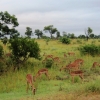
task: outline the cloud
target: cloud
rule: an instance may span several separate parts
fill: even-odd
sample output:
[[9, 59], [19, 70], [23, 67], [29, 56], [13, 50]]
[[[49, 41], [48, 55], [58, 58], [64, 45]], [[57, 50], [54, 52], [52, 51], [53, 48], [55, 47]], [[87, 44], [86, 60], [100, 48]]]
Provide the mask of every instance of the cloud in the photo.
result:
[[53, 25], [61, 32], [65, 31], [68, 32], [75, 33], [76, 35], [80, 35], [78, 34], [82, 33], [84, 34], [84, 29], [88, 27], [94, 28], [93, 29], [94, 33], [99, 34], [100, 32], [100, 22], [99, 24], [100, 18], [100, 0], [0, 0], [0, 7], [1, 11], [7, 11], [11, 14], [13, 14], [18, 18], [19, 26], [16, 28], [20, 31], [21, 35], [22, 33], [23, 35], [26, 30], [26, 28], [27, 26], [32, 28], [33, 30], [38, 29], [43, 30], [44, 26]]

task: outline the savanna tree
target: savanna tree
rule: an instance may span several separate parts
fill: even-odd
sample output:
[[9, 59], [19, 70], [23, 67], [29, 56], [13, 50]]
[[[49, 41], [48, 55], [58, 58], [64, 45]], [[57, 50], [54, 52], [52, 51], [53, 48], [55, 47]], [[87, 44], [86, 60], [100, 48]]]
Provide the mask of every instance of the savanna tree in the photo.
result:
[[38, 40], [41, 36], [42, 38], [43, 32], [38, 29], [36, 29], [34, 33], [36, 33], [34, 34], [38, 36]]
[[56, 33], [56, 38], [58, 39], [60, 36], [60, 32], [58, 30]]
[[[14, 16], [16, 15], [11, 15], [6, 11], [4, 12], [0, 12], [0, 37], [3, 37], [5, 35], [12, 35], [12, 29], [16, 29], [14, 28], [17, 27], [19, 24], [16, 17]], [[13, 26], [12, 27], [12, 28], [9, 27]]]
[[90, 35], [93, 31], [89, 26], [87, 30], [87, 32], [85, 29], [85, 33], [87, 40], [88, 42], [88, 40], [90, 36]]
[[45, 32], [49, 32], [52, 39], [52, 34], [54, 34], [59, 31], [57, 29], [52, 26], [54, 25], [48, 25], [50, 26], [45, 26], [44, 29]]
[[32, 28], [28, 27], [26, 27], [26, 30], [25, 35], [27, 35], [30, 39], [30, 37], [32, 34]]

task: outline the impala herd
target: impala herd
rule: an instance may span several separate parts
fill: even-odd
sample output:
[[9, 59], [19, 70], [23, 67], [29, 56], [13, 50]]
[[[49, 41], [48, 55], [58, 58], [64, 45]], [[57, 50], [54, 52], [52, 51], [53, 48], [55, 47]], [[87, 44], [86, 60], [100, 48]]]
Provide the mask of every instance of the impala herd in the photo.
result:
[[[78, 59], [74, 60], [73, 62], [71, 62], [65, 66], [62, 66], [60, 69], [60, 71], [64, 70], [69, 72], [69, 74], [72, 78], [72, 82], [74, 83], [74, 78], [75, 76], [79, 76], [83, 81], [84, 77], [84, 73], [80, 68], [82, 65], [83, 67], [84, 61], [83, 59]], [[27, 93], [30, 85], [31, 87], [31, 89], [34, 95], [35, 95], [35, 92], [36, 90], [34, 86], [33, 82], [35, 82], [37, 78], [41, 76], [43, 74], [45, 74], [48, 79], [49, 80], [50, 80], [49, 73], [48, 74], [48, 69], [46, 68], [45, 68], [38, 70], [38, 71], [35, 76], [30, 75], [32, 74], [28, 74], [26, 75], [27, 87]], [[60, 57], [55, 57], [52, 55], [46, 55], [44, 52], [43, 56], [45, 57], [43, 61], [42, 62], [42, 63], [46, 63], [44, 62], [49, 58], [51, 58], [56, 64], [56, 65], [60, 63], [61, 63]], [[64, 53], [64, 58], [66, 58], [70, 56], [75, 56], [75, 53], [73, 52], [69, 52], [67, 53], [68, 54]], [[96, 62], [94, 62], [91, 68], [92, 69], [97, 67], [95, 66], [99, 66], [100, 68], [100, 63]]]

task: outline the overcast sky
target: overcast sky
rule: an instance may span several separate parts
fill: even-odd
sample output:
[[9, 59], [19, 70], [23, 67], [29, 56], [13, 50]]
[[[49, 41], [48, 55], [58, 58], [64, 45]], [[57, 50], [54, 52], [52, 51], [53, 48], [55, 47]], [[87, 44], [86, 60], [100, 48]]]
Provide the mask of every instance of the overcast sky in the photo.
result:
[[76, 36], [81, 34], [85, 34], [84, 31], [86, 29], [89, 27], [90, 27], [93, 29], [93, 33], [99, 35], [100, 33], [100, 0], [0, 0], [0, 10], [4, 12], [4, 11], [8, 11], [11, 15], [15, 15], [17, 17], [19, 24], [19, 25], [17, 28], [21, 35], [24, 35], [26, 30], [26, 27], [28, 27], [32, 28], [33, 33], [35, 29], [38, 29], [43, 30], [45, 26], [52, 25], [59, 30], [62, 35], [63, 31], [67, 32], [68, 33], [74, 33]]

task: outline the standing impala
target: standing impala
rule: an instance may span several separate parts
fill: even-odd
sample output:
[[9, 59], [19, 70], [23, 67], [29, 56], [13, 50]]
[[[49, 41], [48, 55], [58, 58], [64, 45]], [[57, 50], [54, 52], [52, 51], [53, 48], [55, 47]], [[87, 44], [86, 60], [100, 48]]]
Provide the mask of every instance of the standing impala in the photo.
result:
[[84, 62], [84, 60], [82, 59], [76, 59], [74, 62], [78, 63], [82, 66]]
[[33, 83], [33, 76], [31, 74], [27, 74], [26, 76], [27, 86], [27, 94], [30, 87], [31, 85], [31, 89], [34, 95], [35, 95], [35, 90], [36, 90]]
[[38, 76], [39, 77], [43, 74], [47, 75], [45, 76], [48, 77], [49, 80], [48, 69], [44, 68], [42, 69], [40, 69], [37, 73], [35, 77], [34, 75], [34, 82]]
[[67, 54], [70, 56], [75, 56], [75, 53], [73, 52], [68, 52]]
[[77, 71], [71, 71], [70, 74], [72, 78], [72, 82], [74, 83], [74, 77], [77, 76], [79, 76], [83, 81], [83, 71], [79, 70], [75, 70]]
[[96, 68], [96, 66], [99, 66], [100, 68], [100, 63], [96, 62], [94, 62], [91, 68]]

